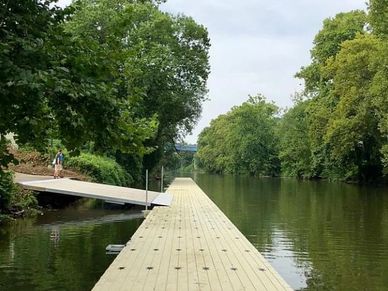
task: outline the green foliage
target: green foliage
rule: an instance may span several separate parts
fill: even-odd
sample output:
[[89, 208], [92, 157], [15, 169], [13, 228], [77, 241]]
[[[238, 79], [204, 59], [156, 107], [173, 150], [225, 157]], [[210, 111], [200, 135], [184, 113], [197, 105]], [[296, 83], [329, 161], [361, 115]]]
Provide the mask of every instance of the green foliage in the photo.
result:
[[329, 161], [340, 171], [340, 175], [346, 178], [351, 178], [355, 177], [358, 180], [368, 180], [371, 178], [381, 176], [381, 134], [378, 127], [379, 119], [375, 113], [381, 109], [374, 107], [370, 91], [370, 87], [373, 79], [377, 72], [378, 67], [374, 66], [373, 61], [374, 57], [378, 50], [378, 40], [369, 34], [365, 36], [360, 36], [351, 41], [343, 42], [341, 50], [333, 60], [328, 64], [326, 68], [334, 76], [333, 81], [333, 89], [330, 93], [338, 102], [329, 120], [324, 140], [330, 150]]
[[54, 8], [49, 10], [49, 1], [43, 3], [36, 0], [27, 0], [23, 1], [3, 1], [0, 5], [0, 17], [1, 21], [0, 40], [0, 94], [1, 98], [0, 115], [0, 136], [10, 132], [21, 133], [20, 141], [26, 141], [36, 137], [40, 141], [40, 137], [46, 133], [46, 124], [50, 124], [50, 117], [47, 113], [47, 103], [44, 99], [44, 86], [48, 77], [49, 62], [51, 58], [48, 57], [49, 43], [49, 36], [61, 20], [61, 11]]
[[[388, 109], [387, 96], [387, 42], [383, 38], [375, 37], [381, 35], [385, 20], [382, 16], [388, 4], [383, 1], [372, 1], [368, 15], [359, 11], [338, 14], [335, 18], [325, 20], [323, 29], [317, 34], [312, 51], [312, 63], [296, 75], [306, 81], [305, 94], [311, 99], [298, 104], [284, 117], [282, 132], [282, 144], [281, 157], [284, 173], [292, 173], [292, 167], [296, 176], [299, 170], [311, 177], [325, 177], [339, 179], [362, 181], [368, 181], [377, 179], [383, 175], [383, 167], [387, 167], [386, 161], [387, 133], [387, 113]], [[299, 137], [305, 140], [305, 144], [297, 145], [297, 141], [286, 133], [293, 121], [297, 122], [307, 134]], [[368, 18], [372, 24], [372, 33], [364, 31]], [[294, 159], [298, 154], [300, 158]], [[299, 153], [293, 155], [289, 153]]]
[[[341, 174], [334, 174], [335, 170], [330, 168], [337, 168], [332, 166], [328, 158], [330, 154], [330, 150], [324, 138], [328, 129], [330, 117], [336, 106], [339, 100], [338, 96], [332, 94], [333, 88], [333, 72], [327, 69], [328, 63], [332, 62], [335, 57], [341, 49], [343, 42], [353, 39], [365, 33], [365, 29], [367, 17], [364, 11], [352, 11], [347, 13], [339, 13], [333, 18], [326, 19], [323, 23], [323, 28], [319, 31], [314, 40], [314, 46], [311, 52], [312, 63], [306, 67], [302, 67], [296, 76], [304, 80], [305, 84], [305, 95], [311, 98], [306, 108], [304, 109], [306, 118], [304, 123], [307, 127], [307, 143], [310, 149], [310, 153], [308, 171], [302, 176], [313, 177], [341, 177]], [[306, 151], [300, 164], [306, 165]]]
[[369, 20], [372, 26], [373, 32], [373, 33], [379, 36], [387, 37], [388, 35], [388, 1], [386, 0], [369, 0]]
[[369, 93], [372, 98], [372, 106], [374, 110], [378, 124], [378, 128], [380, 132], [381, 136], [381, 152], [386, 176], [388, 173], [388, 53], [387, 55], [388, 47], [388, 40], [383, 40], [385, 41], [380, 40], [376, 45], [377, 50], [373, 57], [372, 66], [374, 66], [376, 72], [373, 77], [372, 81], [369, 88]]
[[[93, 151], [115, 157], [128, 170], [137, 171], [133, 176], [138, 177], [142, 169], [144, 156], [146, 155], [146, 166], [152, 168], [162, 156], [165, 142], [170, 142], [179, 135], [190, 131], [199, 116], [206, 91], [206, 82], [209, 71], [208, 57], [209, 41], [206, 29], [190, 18], [182, 15], [174, 16], [160, 11], [158, 5], [165, 1], [99, 0], [78, 0], [64, 10], [53, 5], [54, 1], [24, 0], [20, 1], [7, 1], [0, 4], [1, 28], [0, 41], [0, 137], [11, 132], [16, 134], [17, 143], [21, 145], [28, 144], [41, 151], [46, 151], [51, 139], [59, 139], [70, 152], [77, 154], [87, 145], [93, 144]], [[5, 167], [12, 158], [6, 149], [0, 152], [0, 161]]]
[[10, 208], [14, 211], [26, 211], [30, 213], [30, 214], [34, 214], [36, 213], [36, 209], [38, 205], [38, 201], [33, 191], [23, 189], [21, 186], [17, 185], [16, 184], [14, 194], [11, 198], [10, 204]]
[[307, 108], [309, 105], [309, 101], [298, 100], [293, 108], [289, 109], [283, 116], [279, 124], [277, 133], [279, 137], [279, 157], [281, 164], [282, 174], [286, 176], [294, 176], [302, 178], [315, 176], [312, 171], [311, 156], [311, 146], [309, 140], [308, 115]]
[[229, 153], [230, 147], [226, 145], [226, 140], [228, 133], [229, 115], [220, 115], [215, 119], [211, 121], [210, 126], [205, 128], [200, 134], [198, 138], [198, 149], [197, 156], [200, 162], [200, 166], [206, 170], [210, 172], [220, 173], [225, 172], [233, 172], [233, 167], [231, 154]]
[[336, 55], [341, 48], [341, 45], [344, 41], [354, 39], [356, 35], [364, 33], [364, 28], [366, 24], [366, 16], [365, 12], [356, 10], [346, 13], [338, 13], [335, 17], [324, 20], [322, 29], [315, 37], [314, 42], [314, 46], [311, 52], [312, 63], [306, 67], [302, 67], [300, 71], [295, 75], [299, 78], [304, 79], [305, 83], [306, 94], [310, 95], [325, 94], [327, 91], [326, 87], [330, 84], [330, 76], [324, 76], [322, 70], [328, 59]]
[[185, 172], [191, 172], [196, 168], [194, 167], [195, 161], [195, 153], [193, 152], [176, 152], [174, 153], [169, 155], [169, 158], [163, 163], [166, 170], [167, 171], [177, 171], [177, 170]]
[[92, 177], [95, 182], [121, 186], [129, 186], [133, 181], [132, 177], [114, 160], [110, 158], [106, 157], [99, 156], [87, 153], [84, 153], [79, 156], [69, 158], [66, 163], [67, 167], [76, 169], [83, 173], [88, 175]]
[[279, 174], [279, 163], [277, 149], [278, 140], [275, 133], [275, 129], [277, 122], [276, 116], [278, 109], [274, 104], [268, 103], [262, 95], [259, 95], [254, 97], [250, 97], [248, 101], [237, 107], [235, 107], [225, 115], [221, 115], [217, 119], [213, 120], [209, 128], [207, 128], [200, 134], [198, 142], [198, 152], [197, 156], [200, 164], [208, 171], [222, 173], [245, 173], [253, 175], [267, 175], [274, 176]]
[[127, 96], [119, 94], [114, 74], [117, 69], [115, 60], [103, 52], [105, 48], [87, 39], [75, 38], [64, 30], [64, 22], [74, 11], [72, 7], [65, 10], [50, 6], [52, 1], [25, 0], [25, 1], [10, 1], [1, 4], [1, 12], [4, 17], [0, 34], [0, 93], [1, 97], [0, 116], [0, 136], [12, 131], [16, 134], [18, 144], [30, 144], [43, 151], [47, 146], [49, 137], [59, 137], [69, 150], [75, 149], [90, 141], [94, 141], [99, 149], [118, 149], [124, 152], [142, 155], [150, 150], [144, 146], [144, 141], [153, 136], [157, 127], [156, 117], [135, 117]]
[[0, 211], [6, 209], [10, 206], [10, 203], [17, 190], [15, 185], [13, 181], [13, 177], [12, 173], [6, 172], [0, 172]]
[[37, 207], [38, 203], [36, 198], [32, 191], [24, 190], [19, 186], [14, 183], [14, 178], [13, 173], [9, 172], [0, 172], [0, 217], [0, 221], [10, 214], [15, 213], [20, 211], [25, 212], [34, 212], [34, 209]]
[[[135, 117], [140, 118], [154, 118], [155, 122], [156, 134], [145, 143], [154, 150], [152, 154], [147, 153], [145, 164], [146, 168], [152, 168], [162, 156], [165, 143], [170, 142], [180, 134], [189, 133], [201, 113], [201, 105], [206, 93], [206, 82], [209, 71], [208, 57], [209, 41], [206, 29], [195, 23], [193, 19], [182, 15], [174, 16], [160, 11], [157, 5], [153, 1], [107, 0], [83, 0], [74, 2], [75, 12], [71, 21], [67, 22], [65, 28], [67, 32], [71, 34], [73, 39], [82, 40], [99, 49], [109, 61], [111, 66], [110, 70], [114, 88], [119, 96], [127, 100]], [[110, 144], [100, 145], [97, 142], [96, 147], [106, 150]], [[124, 151], [120, 148], [122, 161], [128, 159]], [[91, 57], [97, 52], [91, 51]]]
[[[305, 81], [305, 89], [302, 96], [297, 99], [293, 107], [286, 112], [278, 123], [274, 117], [276, 110], [266, 116], [259, 113], [265, 106], [253, 106], [263, 101], [254, 102], [250, 101], [217, 118], [200, 134], [198, 156], [200, 160], [200, 165], [210, 172], [221, 172], [261, 174], [277, 174], [279, 158], [283, 175], [305, 178], [326, 178], [365, 182], [378, 180], [388, 173], [388, 46], [386, 34], [388, 3], [383, 0], [371, 1], [368, 13], [357, 11], [339, 14], [324, 21], [322, 30], [316, 35], [311, 53], [311, 64], [301, 69], [297, 76]], [[276, 126], [276, 137], [272, 132]], [[371, 26], [367, 25], [368, 19]]]

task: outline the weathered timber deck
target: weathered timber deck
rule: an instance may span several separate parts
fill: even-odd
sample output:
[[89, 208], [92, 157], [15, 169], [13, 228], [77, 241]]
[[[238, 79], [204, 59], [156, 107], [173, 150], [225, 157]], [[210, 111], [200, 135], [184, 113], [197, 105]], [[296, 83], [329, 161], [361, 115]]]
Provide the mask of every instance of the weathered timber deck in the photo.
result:
[[173, 200], [170, 207], [155, 207], [147, 217], [128, 243], [99, 280], [92, 290], [164, 290], [168, 291], [179, 290], [292, 290], [255, 248], [221, 211], [191, 179], [185, 178], [180, 178], [175, 180], [167, 191], [173, 194]]

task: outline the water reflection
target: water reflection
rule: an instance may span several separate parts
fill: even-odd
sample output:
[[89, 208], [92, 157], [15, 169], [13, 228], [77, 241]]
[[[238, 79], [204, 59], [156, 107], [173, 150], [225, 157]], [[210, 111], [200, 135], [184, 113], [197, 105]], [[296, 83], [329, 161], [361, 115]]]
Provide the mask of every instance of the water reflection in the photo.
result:
[[[110, 243], [125, 244], [140, 225], [143, 219], [140, 211], [98, 208], [89, 208], [81, 203], [65, 209], [50, 212], [43, 216], [34, 219], [18, 220], [9, 227], [0, 229], [0, 290], [90, 290], [115, 257], [105, 254], [105, 247]], [[92, 202], [85, 200], [86, 204]]]
[[275, 179], [226, 176], [215, 176], [197, 174], [194, 178], [197, 182], [213, 200], [281, 274], [293, 288], [311, 290], [373, 290], [387, 290], [388, 286], [388, 200], [386, 188], [347, 185], [342, 183], [314, 182], [298, 181], [294, 179]]

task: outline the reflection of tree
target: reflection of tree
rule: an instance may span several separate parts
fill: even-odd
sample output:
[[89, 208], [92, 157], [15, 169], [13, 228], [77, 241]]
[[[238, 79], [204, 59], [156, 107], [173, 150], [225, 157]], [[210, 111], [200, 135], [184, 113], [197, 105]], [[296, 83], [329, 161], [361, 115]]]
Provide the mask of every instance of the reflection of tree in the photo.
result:
[[11, 241], [14, 245], [15, 255], [10, 272], [0, 272], [0, 287], [6, 286], [7, 288], [0, 288], [2, 290], [90, 290], [115, 257], [105, 255], [105, 247], [110, 243], [126, 243], [142, 221], [142, 219], [134, 219], [134, 220], [106, 223], [69, 224], [55, 225], [51, 228], [33, 226], [21, 223], [24, 227], [19, 226], [19, 221], [8, 229], [9, 235], [0, 239], [0, 267], [3, 263], [3, 258], [7, 257], [10, 250], [7, 246]]
[[288, 221], [286, 227], [289, 239], [292, 240], [295, 252], [306, 252], [317, 274], [310, 273], [309, 288], [314, 289], [320, 286], [321, 279], [330, 290], [334, 286], [339, 290], [357, 289], [361, 286], [366, 286], [374, 290], [386, 285], [382, 276], [376, 281], [375, 275], [383, 266], [387, 266], [388, 261], [386, 257], [373, 255], [374, 250], [388, 242], [383, 234], [384, 228], [382, 224], [382, 219], [387, 207], [387, 201], [384, 201], [383, 191], [333, 183], [297, 183], [291, 180], [282, 180], [282, 194], [279, 203], [282, 218]]
[[259, 251], [272, 256], [283, 255], [275, 249], [279, 239], [285, 248], [291, 250], [296, 270], [290, 270], [304, 273], [308, 290], [358, 290], [363, 285], [368, 290], [376, 290], [388, 287], [388, 198], [384, 193], [384, 189], [361, 187], [339, 183], [315, 182], [305, 182], [292, 179], [255, 179], [247, 177], [229, 177], [198, 175], [197, 180], [199, 184]]

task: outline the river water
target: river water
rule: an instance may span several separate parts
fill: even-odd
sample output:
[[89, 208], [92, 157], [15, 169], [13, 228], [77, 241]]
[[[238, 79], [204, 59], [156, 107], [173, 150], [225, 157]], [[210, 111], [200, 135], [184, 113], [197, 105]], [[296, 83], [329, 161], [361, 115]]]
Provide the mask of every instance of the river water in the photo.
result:
[[[339, 183], [298, 181], [294, 179], [281, 179], [222, 176], [197, 174], [192, 177], [199, 185], [295, 290], [388, 290], [388, 188], [364, 187]], [[115, 257], [105, 253], [105, 246], [111, 243], [122, 244], [127, 242], [142, 222], [140, 210], [108, 209], [103, 204], [96, 201], [83, 199], [64, 209], [46, 212], [45, 215], [30, 219], [19, 220], [9, 226], [0, 228], [0, 290], [90, 290]]]
[[294, 289], [319, 290], [388, 290], [388, 188], [359, 186], [321, 181], [300, 181], [293, 179], [258, 178], [209, 175], [195, 175], [195, 181], [211, 198]]

